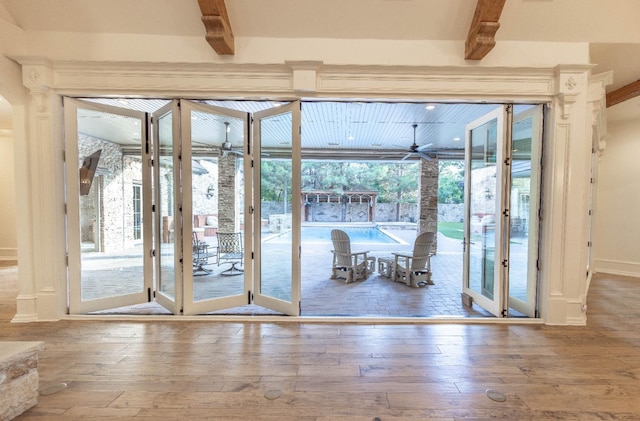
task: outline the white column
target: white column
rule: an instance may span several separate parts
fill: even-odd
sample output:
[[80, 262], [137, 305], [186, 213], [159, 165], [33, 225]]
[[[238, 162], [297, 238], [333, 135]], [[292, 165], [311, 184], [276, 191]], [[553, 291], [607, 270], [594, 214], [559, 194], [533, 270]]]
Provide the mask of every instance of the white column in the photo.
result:
[[26, 59], [22, 61], [23, 83], [29, 90], [29, 98], [25, 110], [24, 133], [15, 137], [24, 140], [16, 150], [16, 182], [18, 214], [19, 245], [19, 294], [17, 298], [17, 314], [12, 321], [59, 320], [66, 312], [66, 252], [64, 216], [62, 109], [61, 98], [51, 92], [52, 70], [45, 60]]
[[592, 136], [590, 123], [592, 119], [588, 105], [589, 72], [581, 67], [559, 66], [556, 75], [556, 95], [549, 114], [546, 128], [542, 217], [541, 294], [542, 305], [541, 314], [548, 324], [584, 325], [586, 321], [586, 311], [585, 300], [587, 279], [589, 200]]

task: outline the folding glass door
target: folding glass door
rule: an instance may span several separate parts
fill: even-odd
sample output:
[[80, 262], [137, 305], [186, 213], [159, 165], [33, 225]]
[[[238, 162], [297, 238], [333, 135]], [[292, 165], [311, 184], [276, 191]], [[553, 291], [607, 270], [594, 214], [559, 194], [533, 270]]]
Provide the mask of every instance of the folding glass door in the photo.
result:
[[[259, 248], [255, 261], [255, 285], [253, 289], [254, 303], [284, 313], [294, 315], [300, 315], [300, 253], [300, 231], [301, 205], [299, 200], [300, 184], [301, 148], [300, 135], [300, 103], [296, 101], [288, 105], [254, 113], [254, 144], [256, 164], [254, 166], [254, 183], [260, 199], [254, 215], [254, 243]], [[268, 209], [263, 209], [267, 202], [267, 187], [276, 187], [282, 200], [282, 212], [269, 212], [269, 219], [262, 219]], [[265, 178], [268, 174], [270, 180], [276, 180], [278, 186], [267, 186]]]
[[467, 139], [466, 152], [464, 270], [463, 293], [472, 298], [473, 302], [499, 317], [508, 317], [510, 309], [529, 317], [536, 317], [537, 258], [538, 254], [538, 213], [540, 182], [541, 118], [542, 106], [517, 106], [525, 110], [513, 116], [513, 106], [499, 106], [496, 110], [467, 125]]
[[[300, 103], [296, 102], [254, 114], [183, 100], [174, 100], [151, 114], [65, 98], [67, 214], [70, 313], [77, 314], [155, 301], [174, 314], [200, 314], [254, 303], [287, 314], [298, 315], [300, 303], [300, 206], [291, 199], [299, 195], [300, 151]], [[274, 221], [262, 220], [260, 175], [285, 169], [281, 177], [285, 207]], [[263, 247], [262, 239], [276, 234], [282, 238]]]
[[[158, 283], [161, 299], [179, 297], [166, 297], [162, 286], [175, 283], [175, 291], [181, 290], [182, 312], [186, 314], [198, 314], [251, 304], [255, 304], [288, 314], [299, 315], [300, 294], [299, 257], [299, 205], [283, 210], [282, 219], [289, 221], [288, 243], [262, 248], [262, 231], [268, 232], [268, 222], [261, 219], [261, 193], [260, 174], [265, 160], [289, 167], [283, 182], [291, 189], [288, 194], [294, 197], [299, 190], [299, 176], [300, 146], [300, 106], [298, 102], [253, 114], [241, 111], [182, 100], [179, 104], [179, 119], [175, 110], [172, 119], [174, 127], [180, 126], [179, 132], [166, 130], [173, 133], [172, 158], [163, 163], [163, 149], [170, 144], [162, 138], [162, 114], [154, 115], [160, 167], [156, 166], [156, 183], [160, 188], [157, 194], [164, 195], [163, 172], [172, 173], [173, 194], [165, 194], [175, 201], [173, 212], [176, 243], [172, 251], [181, 258], [167, 258], [166, 268], [181, 262], [182, 270], [171, 272], [160, 270]], [[162, 218], [171, 211], [160, 196], [157, 200]], [[268, 153], [261, 149], [261, 138], [266, 137], [273, 146]], [[165, 272], [174, 278], [162, 281]], [[179, 174], [170, 168], [179, 168]], [[159, 261], [164, 261], [162, 252]]]
[[150, 152], [148, 140], [148, 119], [145, 113], [65, 98], [65, 148], [69, 294], [70, 312], [76, 314], [146, 302], [151, 299], [153, 272], [152, 248], [151, 183]]

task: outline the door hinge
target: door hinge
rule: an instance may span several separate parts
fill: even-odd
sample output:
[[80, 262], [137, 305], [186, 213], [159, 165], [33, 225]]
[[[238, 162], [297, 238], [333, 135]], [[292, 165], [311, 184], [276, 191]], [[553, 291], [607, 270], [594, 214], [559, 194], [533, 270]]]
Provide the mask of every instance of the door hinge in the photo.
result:
[[248, 294], [247, 299], [248, 297], [248, 304], [252, 304], [253, 300], [253, 295], [251, 290], [250, 290], [246, 293]]
[[155, 249], [151, 249], [150, 252], [150, 257], [152, 257], [152, 258], [156, 256], [156, 252]]
[[592, 242], [590, 241], [588, 241], [587, 246], [587, 247], [591, 247], [592, 246]]
[[502, 315], [500, 316], [504, 318], [508, 317], [508, 313], [506, 309], [503, 309], [500, 314]]
[[155, 204], [152, 204], [151, 209], [152, 212], [155, 212], [156, 210]]
[[510, 158], [508, 157], [504, 159], [504, 164], [508, 166], [509, 164], [510, 166]]
[[149, 167], [153, 167], [154, 165], [154, 161], [153, 159], [149, 159], [148, 161], [148, 165]]
[[67, 214], [67, 205], [65, 202], [64, 207], [64, 214]]
[[63, 149], [62, 154], [63, 163], [64, 161], [66, 164], [66, 153]]
[[252, 250], [251, 255], [251, 260], [254, 260], [254, 253]]
[[249, 212], [250, 214], [254, 214], [254, 210], [255, 210], [253, 206], [249, 206]]
[[68, 253], [65, 257], [65, 262], [67, 263], [65, 263], [68, 268], [69, 264], [69, 258]]
[[152, 292], [151, 288], [148, 288], [148, 302], [151, 302]]
[[507, 268], [508, 266], [508, 259], [507, 261], [506, 259], [501, 262], [501, 263], [504, 268]]
[[502, 214], [504, 215], [502, 216], [508, 217], [509, 215], [509, 211], [508, 209], [504, 209]]
[[592, 215], [592, 211], [593, 210], [589, 209], [588, 214], [590, 217]]

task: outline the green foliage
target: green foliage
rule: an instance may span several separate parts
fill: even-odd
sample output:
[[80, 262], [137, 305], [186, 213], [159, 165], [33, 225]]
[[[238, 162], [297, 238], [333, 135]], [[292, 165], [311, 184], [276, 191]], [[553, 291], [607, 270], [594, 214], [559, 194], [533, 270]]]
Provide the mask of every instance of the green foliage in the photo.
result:
[[283, 196], [286, 191], [286, 200], [291, 202], [292, 165], [290, 160], [262, 160], [261, 165], [261, 201], [283, 201]]
[[[381, 162], [347, 161], [303, 161], [301, 165], [301, 179], [302, 191], [321, 190], [328, 190], [339, 194], [347, 191], [370, 190], [379, 192], [378, 203], [417, 203], [419, 195], [419, 164], [414, 162], [401, 162], [397, 163]], [[263, 201], [283, 201], [283, 192], [287, 192], [286, 201], [292, 201], [291, 192], [292, 169], [290, 160], [265, 159], [261, 160], [261, 197]], [[455, 171], [447, 170], [446, 173], [454, 175]]]
[[439, 161], [439, 170], [438, 203], [447, 204], [459, 204], [464, 202], [464, 189], [463, 185], [464, 179], [464, 162], [460, 161]]

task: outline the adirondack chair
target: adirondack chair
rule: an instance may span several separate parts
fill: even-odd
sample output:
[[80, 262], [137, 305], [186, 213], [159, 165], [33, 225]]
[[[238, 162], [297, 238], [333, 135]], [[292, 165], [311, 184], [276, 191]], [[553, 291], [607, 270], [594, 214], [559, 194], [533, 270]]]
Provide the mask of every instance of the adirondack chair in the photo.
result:
[[436, 236], [436, 232], [424, 232], [419, 234], [414, 243], [413, 253], [391, 253], [395, 256], [393, 270], [394, 281], [399, 282], [403, 282], [412, 287], [418, 287], [427, 284], [433, 285], [431, 278], [430, 259], [432, 246]]
[[344, 278], [346, 283], [367, 278], [370, 272], [373, 272], [375, 264], [375, 257], [368, 256], [369, 251], [352, 252], [350, 245], [350, 238], [343, 230], [331, 230], [331, 237], [333, 244], [334, 250], [332, 250], [333, 255], [332, 272], [331, 279]]

